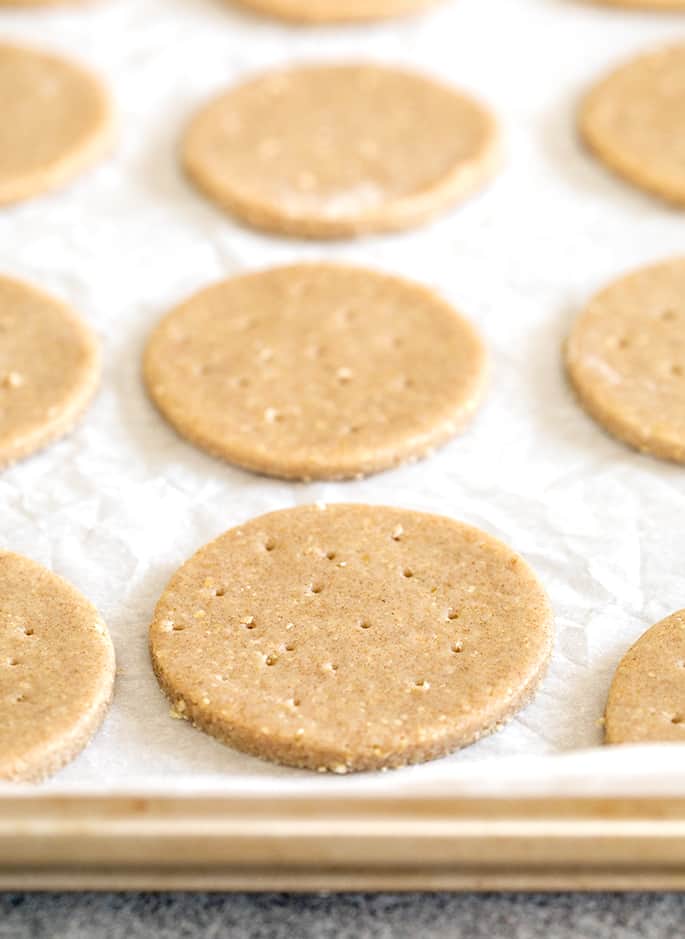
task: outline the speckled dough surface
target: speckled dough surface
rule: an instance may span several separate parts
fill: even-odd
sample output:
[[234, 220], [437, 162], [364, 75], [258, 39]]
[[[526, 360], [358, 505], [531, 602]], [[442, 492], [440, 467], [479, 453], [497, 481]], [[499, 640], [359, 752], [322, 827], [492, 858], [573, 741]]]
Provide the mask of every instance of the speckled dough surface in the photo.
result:
[[440, 0], [235, 0], [239, 5], [263, 14], [303, 23], [349, 22], [388, 18], [413, 13], [434, 5]]
[[35, 451], [72, 429], [95, 393], [99, 376], [99, 352], [94, 338], [89, 329], [62, 303], [31, 286], [0, 276], [0, 468]]
[[190, 124], [183, 142], [183, 162], [191, 178], [210, 198], [251, 225], [279, 233], [310, 237], [341, 237], [368, 232], [406, 228], [418, 224], [483, 185], [498, 166], [498, 136], [494, 119], [482, 106], [453, 89], [421, 75], [394, 68], [371, 65], [301, 66], [262, 75], [228, 91], [204, 107]]
[[359, 268], [327, 264], [303, 264], [240, 276], [211, 287], [190, 298], [161, 321], [148, 342], [143, 367], [148, 390], [161, 411], [183, 435], [210, 452], [251, 470], [288, 478], [346, 478], [369, 474], [425, 454], [460, 430], [476, 408], [484, 389], [487, 372], [485, 351], [474, 329], [437, 295], [411, 282]]
[[569, 377], [581, 401], [589, 413], [610, 432], [638, 449], [666, 459], [685, 462], [685, 257], [639, 270], [617, 281], [596, 296], [575, 323], [566, 348], [566, 358]]
[[76, 756], [99, 727], [111, 698], [114, 676], [114, 652], [107, 630], [96, 610], [69, 584], [31, 560], [0, 550], [0, 702], [2, 717], [0, 721], [0, 779], [18, 781], [38, 780], [54, 772]]
[[310, 769], [347, 772], [391, 767], [428, 760], [470, 743], [509, 719], [532, 695], [545, 670], [551, 650], [552, 618], [545, 594], [529, 567], [506, 546], [476, 529], [442, 517], [389, 508], [356, 505], [304, 506], [263, 516], [230, 531], [198, 552], [173, 576], [156, 609], [149, 637], [155, 671], [177, 714], [229, 744], [264, 758]]
[[622, 660], [617, 670], [610, 690], [605, 717], [605, 737], [608, 744], [662, 742], [685, 742], [685, 610], [681, 610], [660, 622], [645, 633], [631, 648]]
[[595, 87], [585, 98], [580, 111], [580, 128], [586, 143], [609, 167], [633, 183], [676, 204], [685, 205], [685, 77], [685, 43], [645, 55], [620, 67]]
[[64, 184], [100, 157], [112, 137], [112, 108], [107, 94], [97, 79], [78, 65], [46, 52], [0, 43], [0, 204], [15, 202]]

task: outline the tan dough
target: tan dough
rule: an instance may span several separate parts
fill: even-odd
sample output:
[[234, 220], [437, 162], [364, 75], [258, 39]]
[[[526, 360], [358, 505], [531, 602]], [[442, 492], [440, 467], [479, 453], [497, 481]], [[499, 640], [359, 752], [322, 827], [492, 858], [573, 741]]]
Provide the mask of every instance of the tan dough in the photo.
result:
[[231, 530], [198, 552], [173, 577], [156, 608], [149, 636], [154, 668], [161, 685], [173, 703], [174, 712], [228, 744], [263, 758], [309, 769], [342, 773], [391, 767], [433, 759], [472, 742], [508, 721], [532, 696], [546, 669], [552, 642], [552, 614], [543, 590], [527, 564], [499, 541], [478, 530], [446, 518], [397, 509], [359, 505], [305, 506], [264, 516]]
[[34, 562], [15, 554], [0, 551], [0, 710], [0, 779], [16, 781], [39, 780], [57, 771], [81, 751], [101, 724], [111, 698], [114, 678], [114, 652], [108, 632], [97, 611], [69, 584]]
[[584, 100], [580, 115], [580, 129], [587, 144], [610, 168], [636, 185], [676, 204], [685, 205], [685, 77], [685, 43], [644, 55], [620, 67], [595, 87]]
[[203, 108], [188, 127], [182, 147], [182, 161], [193, 182], [211, 199], [252, 226], [274, 232], [305, 237], [333, 238], [416, 226], [479, 188], [492, 176], [499, 163], [498, 133], [493, 117], [486, 109], [461, 93], [421, 75], [378, 65], [300, 66], [260, 76], [228, 91]]
[[99, 159], [112, 138], [112, 110], [109, 97], [98, 80], [79, 66], [52, 54], [0, 42], [0, 201], [0, 205], [19, 201], [63, 185]]
[[679, 10], [685, 9], [685, 0], [595, 0], [595, 2], [605, 5], [634, 9], [659, 12]]
[[90, 330], [62, 303], [26, 284], [0, 276], [0, 468], [30, 454], [71, 430], [89, 403], [96, 389], [100, 373], [98, 348]]
[[40, 7], [63, 6], [75, 6], [84, 5], [93, 2], [93, 0], [0, 0], [0, 9], [4, 6], [17, 7]]
[[476, 409], [484, 390], [487, 373], [485, 351], [473, 328], [432, 291], [400, 279], [359, 268], [326, 264], [303, 264], [236, 277], [198, 293], [166, 316], [153, 333], [145, 351], [144, 374], [148, 390], [161, 412], [181, 434], [211, 453], [248, 469], [284, 478], [348, 478], [372, 473], [423, 455], [460, 431]]
[[576, 322], [567, 345], [566, 358], [569, 377], [585, 409], [611, 433], [638, 449], [666, 459], [685, 463], [685, 257], [644, 268], [617, 281], [596, 296]]
[[418, 12], [436, 4], [440, 0], [236, 0], [237, 4], [253, 11], [286, 20], [304, 23], [333, 23], [362, 21], [389, 18]]
[[606, 710], [605, 723], [606, 744], [665, 742], [685, 742], [685, 610], [681, 610], [651, 628], [632, 646], [619, 665], [611, 687]]

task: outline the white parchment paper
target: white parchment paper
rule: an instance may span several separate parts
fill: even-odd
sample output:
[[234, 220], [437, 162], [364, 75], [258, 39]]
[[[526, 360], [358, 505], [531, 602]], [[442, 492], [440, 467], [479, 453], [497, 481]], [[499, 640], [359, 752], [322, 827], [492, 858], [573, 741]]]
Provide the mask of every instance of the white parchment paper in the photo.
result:
[[[685, 250], [685, 217], [615, 180], [582, 151], [575, 138], [574, 109], [585, 85], [619, 60], [659, 42], [685, 37], [685, 16], [626, 13], [567, 0], [452, 0], [423, 18], [359, 28], [308, 29], [288, 27], [238, 14], [226, 0], [98, 0], [69, 10], [0, 11], [0, 35], [71, 53], [98, 70], [111, 87], [120, 113], [120, 141], [111, 159], [66, 190], [0, 212], [0, 269], [52, 291], [72, 304], [95, 328], [106, 350], [103, 390], [76, 434], [0, 475], [0, 543], [49, 566], [79, 587], [102, 610], [115, 640], [119, 670], [115, 701], [102, 731], [84, 754], [42, 790], [150, 788], [183, 791], [248, 788], [252, 791], [425, 789], [519, 792], [678, 790], [685, 784], [685, 748], [598, 750], [601, 716], [611, 676], [621, 655], [646, 627], [685, 604], [685, 471], [638, 455], [603, 434], [575, 405], [560, 368], [560, 347], [572, 318], [593, 291], [629, 268]], [[210, 538], [253, 515], [317, 500], [386, 503], [451, 514], [501, 537], [532, 562], [556, 609], [558, 633], [551, 672], [536, 700], [502, 732], [443, 761], [392, 773], [335, 780], [279, 768], [231, 751], [183, 722], [174, 721], [149, 667], [145, 634], [155, 602], [173, 570]], [[298, 485], [263, 479], [223, 465], [179, 439], [154, 411], [141, 388], [139, 363], [145, 335], [168, 307], [208, 282], [248, 269], [320, 256], [369, 264], [432, 284], [478, 324], [493, 353], [494, 375], [490, 399], [470, 430], [428, 461], [356, 483]], [[209, 95], [254, 70], [293, 60], [366, 58], [414, 65], [451, 81], [488, 101], [503, 121], [508, 143], [508, 169], [488, 191], [426, 229], [403, 235], [332, 246], [269, 238], [239, 227], [196, 194], [178, 172], [175, 144], [186, 119]]]

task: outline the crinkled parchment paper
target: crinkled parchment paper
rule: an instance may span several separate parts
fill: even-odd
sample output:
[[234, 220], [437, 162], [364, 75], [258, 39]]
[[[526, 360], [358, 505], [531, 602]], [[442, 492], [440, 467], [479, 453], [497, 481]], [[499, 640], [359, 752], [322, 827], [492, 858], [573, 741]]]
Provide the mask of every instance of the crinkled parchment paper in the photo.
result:
[[[559, 350], [572, 318], [595, 288], [634, 266], [683, 251], [684, 216], [615, 180], [578, 146], [573, 122], [577, 99], [593, 78], [633, 52], [685, 34], [685, 16], [633, 14], [566, 0], [452, 0], [423, 18], [358, 28], [310, 29], [287, 27], [238, 14], [225, 0], [99, 0], [79, 8], [0, 12], [0, 35], [72, 53], [99, 71], [112, 88], [120, 115], [120, 136], [114, 157], [64, 191], [0, 211], [0, 267], [64, 297], [93, 325], [105, 347], [103, 391], [76, 434], [0, 475], [0, 543], [47, 565], [79, 587], [101, 610], [111, 628], [120, 662], [116, 698], [104, 727], [88, 750], [42, 790], [152, 788], [163, 790], [401, 789], [411, 786], [519, 792], [677, 790], [685, 781], [685, 754], [678, 748], [598, 750], [602, 710], [613, 669], [626, 648], [646, 627], [685, 604], [685, 470], [634, 453], [602, 433], [575, 404], [563, 378]], [[503, 731], [448, 759], [399, 772], [340, 780], [282, 769], [236, 753], [171, 717], [148, 664], [146, 633], [153, 606], [171, 573], [200, 546], [234, 524], [266, 511], [316, 500], [387, 503], [450, 514], [503, 538], [530, 561], [548, 590], [557, 615], [557, 648], [548, 679], [532, 705]], [[298, 485], [263, 479], [224, 465], [181, 441], [153, 410], [140, 385], [140, 357], [145, 335], [168, 307], [206, 283], [245, 269], [317, 257], [344, 259], [402, 273], [432, 285], [477, 323], [493, 352], [493, 385], [487, 404], [469, 431], [427, 461], [356, 483]], [[242, 229], [198, 196], [180, 175], [175, 152], [180, 130], [195, 108], [215, 91], [252, 71], [291, 60], [366, 58], [416, 65], [479, 95], [498, 112], [507, 134], [508, 168], [492, 188], [425, 230], [335, 246], [270, 238]]]

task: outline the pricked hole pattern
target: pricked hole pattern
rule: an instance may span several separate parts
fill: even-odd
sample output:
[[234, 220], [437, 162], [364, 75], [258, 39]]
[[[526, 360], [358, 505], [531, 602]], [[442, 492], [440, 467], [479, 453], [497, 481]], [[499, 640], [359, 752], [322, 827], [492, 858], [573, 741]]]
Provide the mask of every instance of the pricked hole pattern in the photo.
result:
[[264, 550], [267, 552], [271, 552], [275, 549], [276, 545], [275, 540], [269, 536], [264, 543]]
[[430, 683], [424, 679], [420, 679], [415, 682], [415, 687], [421, 690], [428, 690], [430, 687]]
[[450, 609], [447, 614], [447, 619], [450, 621], [454, 621], [460, 619], [460, 612], [455, 609]]
[[335, 560], [336, 556], [337, 556], [335, 551], [329, 551], [327, 552], [326, 552], [325, 556], [327, 560], [331, 561]]
[[402, 575], [405, 579], [409, 579], [413, 577], [414, 576], [414, 572], [409, 568], [405, 568], [402, 573]]
[[367, 621], [362, 621], [359, 625], [362, 630], [367, 630], [371, 628], [371, 624]]
[[284, 645], [284, 650], [287, 652], [291, 652], [291, 653], [295, 651], [295, 645], [291, 643], [289, 643]]
[[323, 585], [317, 582], [314, 582], [309, 585], [308, 592], [312, 595], [317, 595], [323, 592]]
[[226, 591], [225, 588], [217, 588], [215, 591], [215, 596], [220, 598], [225, 596]]
[[7, 665], [10, 667], [14, 667], [19, 665], [19, 661], [15, 658], [11, 657], [7, 660]]
[[23, 693], [19, 693], [15, 696], [14, 701], [16, 703], [21, 703], [26, 701], [27, 700], [27, 696]]
[[278, 661], [278, 656], [275, 654], [271, 654], [266, 657], [265, 664], [270, 667], [275, 665]]
[[180, 632], [185, 630], [185, 625], [178, 623], [174, 623], [172, 629], [172, 631], [176, 632]]
[[456, 640], [458, 641], [453, 642], [451, 646], [451, 651], [456, 654], [462, 653], [464, 648], [464, 643], [460, 640]]
[[34, 629], [31, 627], [25, 627], [23, 630], [25, 636], [30, 637], [34, 636]]
[[671, 719], [671, 723], [675, 725], [680, 725], [685, 724], [685, 717], [680, 714], [675, 714]]

